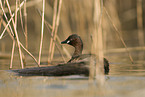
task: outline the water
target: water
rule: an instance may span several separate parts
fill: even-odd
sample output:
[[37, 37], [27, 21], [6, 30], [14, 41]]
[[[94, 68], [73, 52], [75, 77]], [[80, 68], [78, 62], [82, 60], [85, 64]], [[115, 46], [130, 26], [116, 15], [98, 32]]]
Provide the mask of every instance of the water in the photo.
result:
[[[4, 69], [8, 69], [8, 60], [0, 60], [1, 62], [0, 69], [0, 97], [138, 97], [143, 97], [145, 94], [145, 67], [144, 60], [140, 60], [137, 58], [135, 58], [135, 64], [131, 64], [128, 58], [128, 57], [112, 55], [109, 59], [111, 62], [109, 75], [105, 75], [105, 81], [104, 85], [99, 85], [98, 81], [89, 82], [88, 77], [75, 75], [74, 76], [54, 77], [41, 76], [37, 76], [31, 77], [33, 76], [26, 77], [18, 76], [13, 73], [9, 71], [4, 70]], [[17, 63], [18, 65], [18, 62], [14, 62]], [[17, 67], [16, 65], [15, 68]]]

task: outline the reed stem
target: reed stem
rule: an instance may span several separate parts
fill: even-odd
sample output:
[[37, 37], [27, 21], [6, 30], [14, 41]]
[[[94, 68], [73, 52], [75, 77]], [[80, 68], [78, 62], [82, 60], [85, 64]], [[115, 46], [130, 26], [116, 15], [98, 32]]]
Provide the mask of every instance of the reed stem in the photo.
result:
[[4, 27], [6, 27], [4, 28], [8, 30], [7, 31], [9, 35], [13, 41], [13, 44], [11, 57], [10, 68], [12, 68], [13, 58], [15, 45], [15, 40], [11, 33], [12, 33], [14, 32], [10, 32], [9, 28], [5, 26], [8, 26], [8, 24], [10, 28], [11, 26], [10, 27], [9, 22], [6, 24], [3, 19], [2, 19]]
[[43, 0], [43, 5], [42, 16], [42, 20], [41, 33], [41, 37], [40, 46], [39, 55], [38, 64], [40, 67], [41, 54], [42, 50], [43, 38], [44, 26], [44, 17], [45, 5], [45, 0]]
[[94, 45], [94, 50], [98, 52], [95, 52], [96, 57], [98, 53], [98, 59], [95, 59], [99, 61], [96, 63], [96, 68], [95, 72], [96, 71], [95, 73], [96, 77], [95, 77], [99, 82], [102, 86], [103, 85], [105, 80], [104, 77], [104, 73], [103, 69], [104, 71], [103, 65], [104, 67], [103, 58], [103, 42], [102, 27], [102, 11], [103, 11], [102, 9], [103, 5], [103, 1], [101, 0], [94, 0], [94, 25], [93, 40], [93, 44], [91, 45]]
[[17, 12], [18, 4], [18, 0], [16, 0], [16, 4], [15, 13], [15, 26], [17, 30]]
[[[14, 34], [10, 24], [11, 21], [14, 16], [14, 13], [8, 22], [8, 19], [4, 10], [1, 0], [0, 1], [1, 7], [4, 15], [7, 22], [7, 24], [4, 29], [0, 37], [0, 40], [2, 38], [5, 32], [8, 27], [8, 25], [11, 31], [12, 36], [14, 36]], [[2, 19], [1, 18], [1, 20], [2, 20]], [[4, 21], [3, 20], [3, 22], [4, 22]]]
[[20, 43], [21, 47], [32, 57], [37, 64], [39, 67], [39, 65], [36, 58], [23, 46], [21, 42]]
[[144, 46], [144, 38], [143, 25], [143, 16], [142, 18], [143, 12], [142, 14], [143, 10], [142, 5], [142, 0], [137, 0], [137, 20], [138, 34], [139, 44], [140, 46]]
[[11, 56], [10, 67], [9, 66], [10, 70], [12, 67], [14, 54], [15, 46], [15, 41], [13, 41], [12, 51]]
[[[58, 11], [56, 19], [56, 25], [54, 35], [54, 40], [56, 40], [57, 32], [59, 24], [60, 14], [61, 10], [62, 0], [60, 0], [59, 3]], [[52, 52], [50, 58], [50, 60], [52, 60], [54, 55], [55, 45], [55, 43], [53, 43], [52, 48]]]
[[[54, 36], [55, 26], [56, 26], [56, 22], [57, 8], [57, 4], [58, 0], [55, 0], [54, 2], [54, 6], [53, 10], [54, 8], [53, 16], [53, 20], [52, 27], [51, 36]], [[55, 40], [51, 38], [50, 43], [48, 57], [48, 63], [51, 62], [52, 59], [51, 58], [52, 52], [53, 40]]]
[[[61, 51], [61, 49], [58, 45], [58, 44], [54, 39], [54, 38], [51, 34], [51, 28], [52, 28], [50, 24], [44, 19], [44, 24], [45, 22], [46, 28], [47, 28], [49, 33], [50, 33], [50, 35], [53, 40], [54, 43], [55, 41], [55, 44], [62, 57], [62, 58], [64, 61], [65, 63], [66, 61]], [[67, 56], [71, 56], [70, 55], [66, 49], [66, 54]], [[60, 44], [60, 40], [57, 34], [57, 39]], [[40, 16], [41, 16], [41, 13], [39, 9], [38, 11]], [[71, 57], [69, 57], [69, 58], [70, 58]]]
[[129, 51], [127, 46], [124, 41], [121, 35], [120, 36], [120, 32], [113, 22], [110, 16], [105, 7], [104, 8], [104, 9], [111, 23], [116, 31], [117, 36], [119, 37], [127, 52], [132, 64], [134, 63], [133, 60], [133, 59]]
[[26, 3], [27, 5], [26, 1], [28, 0], [25, 0], [24, 7], [24, 12], [25, 24], [25, 43], [27, 50], [28, 48], [28, 38], [27, 25], [27, 7]]
[[[19, 42], [20, 42], [19, 39], [16, 27], [15, 23], [13, 19], [14, 18], [12, 18], [12, 22], [14, 27], [14, 31], [15, 33], [18, 46], [20, 59], [22, 69], [23, 68], [24, 68], [22, 56], [22, 53], [21, 48]], [[10, 15], [12, 17], [12, 14], [8, 0], [6, 0], [6, 4], [7, 4]], [[16, 9], [16, 11], [15, 16], [16, 14], [18, 9]]]
[[[22, 15], [21, 6], [19, 10], [20, 14], [20, 21], [21, 23], [22, 31], [26, 37], [24, 30], [23, 20]], [[20, 0], [19, 1], [19, 7], [20, 5]]]

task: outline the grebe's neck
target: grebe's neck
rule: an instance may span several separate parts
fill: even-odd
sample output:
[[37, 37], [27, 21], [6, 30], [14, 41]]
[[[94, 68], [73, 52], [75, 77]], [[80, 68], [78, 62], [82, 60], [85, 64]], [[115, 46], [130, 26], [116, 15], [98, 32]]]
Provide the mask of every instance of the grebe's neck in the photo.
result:
[[83, 43], [80, 44], [73, 47], [75, 47], [75, 50], [72, 56], [73, 57], [80, 56], [82, 53], [83, 47]]

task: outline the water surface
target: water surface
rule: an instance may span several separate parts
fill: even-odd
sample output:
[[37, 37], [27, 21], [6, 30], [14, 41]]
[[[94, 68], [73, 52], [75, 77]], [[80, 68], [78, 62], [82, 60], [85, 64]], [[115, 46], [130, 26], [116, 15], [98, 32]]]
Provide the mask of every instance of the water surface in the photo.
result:
[[[7, 71], [9, 65], [8, 60], [1, 60], [0, 69], [0, 97], [123, 97], [121, 96], [128, 97], [136, 97], [138, 96], [143, 97], [145, 94], [145, 67], [144, 60], [139, 60], [137, 57], [135, 60], [135, 64], [131, 64], [128, 58], [123, 56], [119, 56], [119, 57], [113, 55], [108, 59], [111, 61], [110, 68], [110, 74], [105, 76], [105, 81], [104, 85], [100, 85], [99, 82], [95, 81], [91, 81], [91, 83], [88, 79], [88, 77], [76, 75], [72, 76], [55, 77], [41, 76], [30, 76], [28, 77], [18, 76], [13, 73], [9, 71]], [[18, 68], [21, 66], [14, 66], [14, 68]], [[16, 65], [20, 62], [15, 62]]]

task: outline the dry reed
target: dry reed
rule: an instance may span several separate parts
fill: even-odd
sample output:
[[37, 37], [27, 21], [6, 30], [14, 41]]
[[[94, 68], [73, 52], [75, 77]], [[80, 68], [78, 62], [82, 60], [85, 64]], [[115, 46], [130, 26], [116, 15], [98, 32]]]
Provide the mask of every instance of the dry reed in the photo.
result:
[[11, 56], [10, 67], [9, 67], [11, 70], [12, 66], [13, 60], [15, 47], [15, 41], [13, 41], [12, 51]]
[[[60, 54], [60, 53], [64, 62], [66, 62], [65, 58], [62, 52], [62, 49], [58, 45], [56, 41], [56, 40], [54, 40], [53, 36], [50, 37], [53, 39], [53, 42], [54, 42]], [[47, 28], [49, 31], [50, 32], [50, 29], [48, 28], [48, 25]], [[50, 33], [50, 35], [52, 34]], [[46, 23], [46, 22], [45, 22]], [[46, 25], [47, 25], [47, 24]], [[60, 43], [60, 42], [59, 43]]]
[[[51, 36], [54, 36], [54, 34], [56, 22], [57, 8], [57, 4], [58, 0], [55, 0], [54, 2], [54, 6], [53, 10], [54, 8], [53, 16], [52, 29]], [[52, 50], [53, 43], [53, 39], [51, 37], [50, 43], [48, 57], [48, 64], [51, 60]]]
[[[25, 1], [22, 2], [19, 6], [19, 7], [20, 8], [16, 7], [15, 14], [14, 13], [12, 14], [9, 3], [7, 0], [6, 1], [9, 11], [9, 12], [11, 16], [11, 17], [8, 22], [8, 19], [4, 10], [2, 3], [2, 1], [0, 0], [1, 7], [4, 15], [6, 19], [7, 23], [5, 26], [5, 27], [1, 35], [1, 39], [2, 38], [7, 28], [7, 30], [10, 36], [13, 41], [12, 51], [11, 56], [10, 68], [12, 68], [13, 57], [14, 55], [15, 43], [14, 34], [10, 24], [11, 20], [12, 21], [14, 28], [15, 33], [17, 42], [18, 44], [19, 51], [21, 63], [22, 68], [24, 68], [23, 63], [22, 53], [21, 50], [20, 46], [32, 57], [37, 64], [38, 64], [38, 63], [35, 57], [23, 46], [19, 40], [19, 39], [16, 28], [17, 20], [17, 13], [19, 9], [20, 11], [20, 9], [23, 5]], [[15, 21], [15, 23], [13, 19], [13, 18], [16, 14]], [[11, 31], [11, 33], [8, 29], [8, 25], [9, 27]]]
[[44, 17], [45, 5], [45, 0], [43, 0], [43, 5], [42, 16], [42, 20], [41, 33], [41, 38], [40, 45], [39, 56], [38, 63], [40, 67], [41, 54], [42, 50], [43, 39], [44, 27]]
[[16, 0], [16, 4], [15, 8], [16, 6], [15, 11], [15, 26], [17, 30], [17, 12], [18, 4], [18, 0]]
[[[138, 32], [138, 36], [139, 46], [143, 47], [144, 45], [144, 34], [143, 21], [143, 2], [144, 1], [140, 0], [135, 1], [137, 2], [137, 24]], [[144, 59], [144, 54], [143, 53], [145, 52], [140, 52], [139, 54], [139, 58], [142, 59]]]
[[129, 51], [127, 46], [124, 41], [124, 40], [120, 34], [120, 32], [115, 25], [112, 20], [112, 19], [107, 11], [105, 7], [104, 8], [104, 9], [111, 23], [116, 31], [117, 36], [118, 36], [125, 48], [127, 52], [132, 64], [134, 63], [133, 60], [133, 59]]
[[[103, 2], [102, 0], [95, 0], [94, 3], [94, 28], [93, 35], [92, 39], [93, 37], [93, 42], [92, 44], [94, 49], [92, 49], [93, 51], [91, 52], [95, 53], [96, 57], [98, 54], [98, 59], [95, 60], [98, 60], [96, 64], [95, 63], [96, 67], [95, 73], [94, 77], [93, 76], [94, 75], [90, 75], [90, 80], [92, 76], [93, 78], [94, 78], [95, 77], [100, 84], [103, 85], [105, 80], [104, 78], [104, 74], [103, 67], [104, 66], [103, 59], [103, 43], [102, 39], [103, 41], [102, 28], [102, 22], [101, 24], [102, 20]], [[91, 68], [94, 68], [92, 65], [92, 61], [90, 64], [90, 66], [92, 66]], [[91, 71], [93, 69], [89, 70]], [[94, 74], [94, 73], [90, 73], [93, 74]], [[96, 52], [93, 52], [94, 51]]]
[[[62, 0], [60, 0], [59, 3], [58, 11], [56, 19], [56, 25], [54, 35], [54, 40], [56, 40], [56, 38], [58, 30], [59, 22], [61, 9], [62, 4]], [[51, 57], [50, 55], [51, 61], [53, 59], [55, 47], [55, 43], [53, 43], [52, 48], [52, 52]]]
[[27, 6], [26, 1], [28, 0], [25, 0], [24, 9], [24, 13], [25, 25], [25, 43], [27, 50], [28, 48], [28, 38], [27, 25]]
[[[5, 20], [9, 23], [6, 24], [3, 19], [0, 19], [4, 21], [2, 21], [5, 28], [3, 31], [4, 33], [6, 28], [9, 35], [13, 41], [13, 44], [11, 57], [10, 68], [12, 68], [12, 65], [14, 53], [15, 44], [15, 40], [12, 34], [13, 34], [13, 30], [11, 28], [10, 24], [9, 24], [11, 20], [11, 18], [8, 22], [8, 20]], [[11, 31], [11, 33], [9, 29], [10, 27]], [[1, 38], [2, 38], [2, 37], [1, 36]], [[8, 27], [9, 26], [9, 28]]]
[[[12, 68], [13, 55], [14, 55], [14, 46], [15, 46], [15, 39], [13, 37], [14, 35], [12, 28], [11, 28], [10, 23], [13, 17], [14, 17], [14, 13], [13, 16], [10, 18], [9, 22], [8, 19], [4, 11], [4, 12], [3, 5], [2, 5], [2, 2], [0, 0], [1, 8], [2, 8], [4, 15], [5, 16], [6, 20], [8, 22], [7, 25], [5, 26], [5, 29], [4, 29], [2, 34], [5, 32], [8, 26], [8, 25], [11, 31], [11, 32], [9, 30], [7, 30], [13, 41], [12, 55], [11, 56], [10, 68]], [[11, 34], [13, 34], [11, 35]], [[13, 36], [12, 36], [13, 35]]]
[[[24, 32], [24, 28], [23, 21], [22, 13], [21, 6], [19, 11], [20, 15], [20, 19], [22, 30], [22, 31], [24, 34], [26, 36]], [[19, 7], [20, 5], [20, 0], [19, 1]]]
[[13, 36], [14, 36], [13, 31], [10, 25], [10, 23], [12, 19], [14, 16], [14, 14], [12, 15], [9, 21], [8, 20], [8, 19], [4, 10], [1, 0], [0, 1], [0, 2], [2, 10], [7, 22], [7, 26], [6, 24], [5, 28], [2, 33], [0, 37], [0, 40], [2, 38], [4, 34], [7, 29], [8, 25], [10, 29]]
[[[1, 15], [0, 18], [1, 19], [0, 22], [0, 30], [2, 27], [2, 22], [3, 20]], [[2, 15], [3, 15], [3, 14], [2, 13]]]
[[[17, 30], [13, 17], [12, 19], [12, 23], [14, 28], [15, 36], [16, 34], [16, 39], [18, 46], [20, 59], [22, 69], [23, 67], [24, 69], [23, 60], [21, 48], [19, 42], [20, 44], [19, 37], [17, 31]], [[6, 0], [6, 4], [7, 4], [10, 15], [11, 17], [12, 15], [11, 9], [8, 1], [8, 0]], [[15, 13], [16, 11], [15, 15], [17, 15], [17, 10], [19, 9], [16, 9]]]
[[[58, 31], [59, 21], [62, 3], [62, 0], [56, 0], [54, 1], [54, 5], [52, 9], [54, 10], [53, 14], [51, 15], [53, 18], [52, 25], [45, 21], [45, 18], [43, 21], [44, 15], [43, 17], [44, 12], [41, 13], [43, 13], [41, 17], [42, 18], [41, 29], [41, 39], [40, 43], [39, 58], [37, 62], [36, 58], [28, 51], [28, 39], [27, 32], [28, 34], [27, 27], [27, 7], [32, 6], [43, 0], [28, 1], [25, 0], [20, 3], [21, 0], [17, 0], [15, 3], [17, 4], [10, 7], [9, 2], [11, 1], [5, 0], [8, 7], [9, 8], [3, 8], [2, 1], [3, 0], [0, 0], [2, 10], [0, 10], [1, 14], [2, 12], [6, 20], [6, 26], [5, 23], [4, 25], [5, 21], [1, 19], [1, 21], [0, 26], [2, 22], [4, 26], [4, 29], [1, 34], [0, 39], [2, 39], [7, 31], [12, 40], [13, 44], [12, 45], [12, 50], [11, 57], [10, 68], [12, 68], [12, 64], [16, 43], [18, 44], [20, 60], [23, 69], [22, 54], [21, 48], [23, 48], [34, 60], [37, 64], [40, 64], [42, 48], [43, 41], [43, 37], [44, 31], [43, 32], [44, 26], [44, 22], [46, 26], [50, 33], [51, 40], [50, 41], [49, 49], [48, 54], [49, 52], [48, 61], [48, 62], [52, 61], [54, 54], [55, 48], [55, 44], [59, 52], [62, 56], [63, 60], [65, 61], [62, 51], [62, 49], [69, 59], [71, 57], [69, 52], [62, 46], [61, 45], [62, 48], [59, 47], [61, 46], [57, 43], [59, 42], [60, 44], [60, 38], [61, 38], [57, 33]], [[103, 25], [101, 23], [101, 16], [97, 16], [100, 15], [97, 13], [96, 12], [101, 10], [98, 4], [94, 3], [93, 10], [94, 8], [94, 18], [99, 19], [97, 20], [98, 21], [94, 20], [94, 23], [91, 24], [89, 21], [93, 22], [92, 21], [93, 18], [91, 16], [91, 20], [89, 17], [85, 18], [80, 17], [81, 14], [76, 15], [75, 14], [73, 18], [71, 17], [72, 20], [65, 20], [68, 22], [73, 21], [74, 18], [78, 21], [71, 24], [73, 26], [70, 31], [77, 31], [74, 33], [81, 31], [83, 32], [78, 33], [78, 34], [82, 33], [85, 37], [85, 34], [87, 34], [86, 37], [87, 36], [89, 31], [91, 32], [93, 27], [83, 28], [84, 27], [82, 26], [87, 27], [83, 25], [85, 25], [85, 21], [82, 19], [86, 19], [88, 24], [87, 26], [93, 25], [95, 26], [94, 28], [93, 41], [95, 41], [92, 45], [96, 46], [95, 47], [95, 50], [98, 50], [99, 59], [102, 65], [102, 63], [103, 51], [102, 53], [103, 47], [102, 43], [103, 37], [102, 32], [101, 30]], [[125, 43], [123, 37], [123, 33], [121, 36], [121, 32], [118, 27], [117, 27], [115, 22], [111, 19], [114, 18], [110, 16], [105, 8], [102, 10], [105, 10], [106, 13], [109, 21], [111, 21], [111, 23], [116, 31], [116, 33], [119, 38], [123, 44], [125, 48], [114, 49], [106, 51], [109, 53], [110, 52], [123, 52], [127, 51], [128, 55], [129, 56], [131, 61], [133, 62], [133, 60], [131, 54], [130, 55], [129, 51], [144, 50], [144, 47], [140, 47], [128, 48]], [[137, 0], [137, 20], [138, 36], [139, 44], [140, 46], [144, 46], [144, 42], [143, 23], [143, 4], [142, 6], [143, 1], [141, 0]], [[25, 46], [22, 45], [23, 42], [20, 42], [21, 37], [19, 36], [18, 35], [17, 21], [18, 17], [17, 14], [18, 10], [20, 13], [21, 24], [23, 32], [25, 32]], [[80, 1], [76, 4], [71, 4], [73, 5], [66, 10], [72, 12], [64, 14], [67, 15], [64, 17], [70, 17], [66, 14], [70, 14], [69, 15], [74, 12], [69, 8], [71, 8], [76, 11], [78, 11], [79, 5], [80, 4], [84, 4], [90, 2], [89, 0], [85, 2], [86, 3]], [[8, 20], [6, 13], [10, 12], [11, 17]], [[60, 34], [62, 29], [63, 32], [66, 32], [65, 27], [64, 28], [60, 28]], [[87, 31], [84, 32], [81, 30], [79, 29], [92, 29]], [[95, 2], [102, 2], [102, 0], [95, 0]], [[22, 14], [24, 14], [24, 22], [22, 18], [22, 17]], [[12, 20], [13, 25], [10, 25], [10, 23]], [[21, 12], [22, 9], [24, 9], [24, 13]], [[71, 2], [75, 3], [77, 2], [73, 1]], [[43, 4], [43, 8], [46, 6]], [[23, 22], [26, 23], [23, 26]], [[76, 27], [77, 26], [75, 30], [74, 23]], [[15, 13], [12, 13], [12, 11], [14, 12], [15, 10]], [[15, 37], [14, 37], [16, 34], [16, 40]], [[69, 24], [67, 27], [70, 26]], [[19, 3], [16, 2], [19, 1]], [[113, 7], [115, 5], [114, 3]], [[93, 7], [89, 8], [92, 9], [92, 8]], [[86, 16], [84, 15], [83, 15], [84, 17]], [[13, 28], [14, 30], [14, 31], [12, 30]], [[98, 70], [100, 68], [99, 66]], [[14, 18], [15, 15], [15, 20]], [[66, 25], [68, 24], [67, 22]], [[43, 1], [44, 4], [44, 2], [44, 0]]]
[[[54, 43], [55, 41], [55, 44], [58, 50], [61, 55], [64, 62], [66, 62], [66, 61], [61, 51], [61, 48], [59, 47], [57, 42], [56, 42], [51, 34], [51, 28], [52, 28], [50, 24], [44, 19], [44, 21], [46, 28], [47, 28], [50, 35], [53, 41]], [[42, 17], [41, 12], [38, 8], [38, 12], [41, 17]], [[56, 38], [59, 40], [59, 37]], [[59, 41], [59, 43], [60, 43], [60, 42]]]
[[[54, 15], [53, 25], [52, 32], [52, 36], [54, 36], [54, 40], [56, 40], [57, 32], [59, 24], [60, 14], [62, 4], [62, 0], [59, 1], [58, 10], [59, 11], [56, 10], [57, 8], [57, 0], [56, 0], [55, 9], [56, 7]], [[50, 55], [48, 59], [48, 63], [49, 62], [53, 59], [55, 47], [55, 42], [54, 44], [52, 40], [50, 44], [50, 50], [49, 51]], [[55, 13], [57, 12], [57, 14]], [[56, 18], [56, 19], [55, 20], [55, 18]], [[55, 22], [55, 23], [54, 24], [54, 22]]]
[[[30, 7], [35, 5], [41, 2], [43, 0], [34, 0], [25, 2], [27, 1], [25, 0], [23, 0], [21, 3], [19, 8], [17, 9], [19, 10], [20, 6], [22, 10], [24, 7], [21, 7], [24, 5], [22, 4], [26, 2], [27, 3], [27, 7]], [[12, 6], [11, 7], [11, 11], [15, 11], [15, 5], [14, 5]], [[4, 8], [5, 12], [8, 13], [8, 11], [9, 13], [8, 8]], [[2, 13], [2, 10], [0, 10], [0, 13]]]
[[38, 66], [39, 66], [39, 64], [34, 56], [22, 45], [20, 41], [20, 43], [21, 47], [32, 57]]
[[137, 20], [138, 34], [139, 44], [140, 46], [144, 46], [144, 38], [143, 25], [143, 10], [142, 6], [143, 8], [142, 4], [142, 0], [137, 0]]
[[[56, 41], [55, 41], [53, 36], [50, 37], [54, 40], [53, 41], [55, 44], [58, 50], [61, 55], [64, 62], [66, 62], [66, 61], [64, 57], [62, 52], [60, 51], [62, 51], [60, 47], [58, 45]], [[46, 21], [45, 20], [45, 25], [48, 25], [48, 26], [46, 26], [49, 31], [50, 32], [51, 32], [49, 27], [48, 27], [49, 25], [50, 24]], [[56, 38], [59, 40], [59, 37]], [[68, 52], [67, 50], [66, 52]], [[50, 34], [51, 36], [51, 33]], [[60, 41], [59, 42], [60, 44]]]

